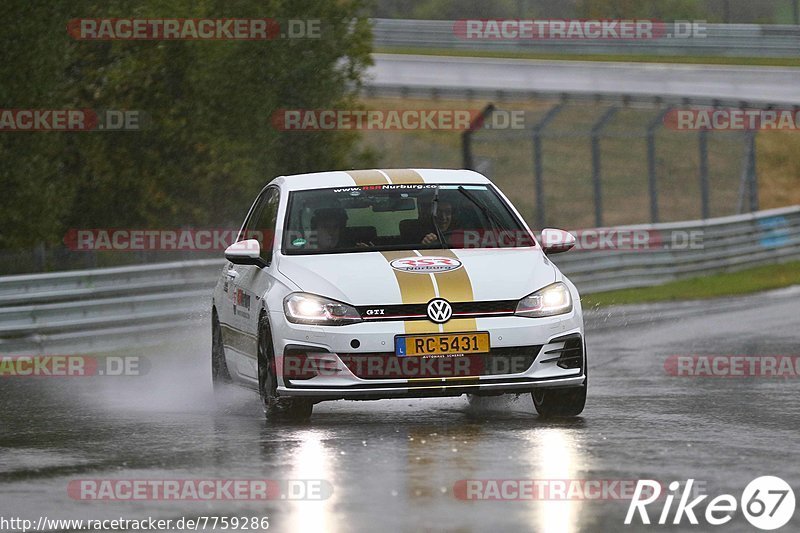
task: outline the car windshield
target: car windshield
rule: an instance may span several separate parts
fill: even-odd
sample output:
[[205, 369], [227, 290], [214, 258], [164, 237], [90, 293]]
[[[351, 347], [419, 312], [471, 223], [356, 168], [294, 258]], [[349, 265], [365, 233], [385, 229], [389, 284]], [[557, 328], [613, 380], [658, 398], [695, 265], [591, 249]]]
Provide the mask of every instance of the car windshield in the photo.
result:
[[493, 188], [487, 185], [463, 184], [419, 184], [407, 185], [395, 184], [296, 191], [290, 194], [282, 245], [283, 253], [291, 255], [420, 249], [441, 249], [530, 247], [535, 245], [532, 237]]

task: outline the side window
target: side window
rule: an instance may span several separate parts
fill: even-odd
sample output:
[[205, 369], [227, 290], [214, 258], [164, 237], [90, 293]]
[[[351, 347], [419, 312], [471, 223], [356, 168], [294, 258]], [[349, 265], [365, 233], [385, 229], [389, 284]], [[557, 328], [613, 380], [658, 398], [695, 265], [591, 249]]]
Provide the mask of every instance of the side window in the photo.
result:
[[261, 244], [261, 256], [266, 262], [270, 262], [272, 258], [280, 195], [278, 189], [271, 188], [266, 191], [260, 211], [256, 214], [255, 223], [252, 228], [257, 234]]
[[271, 261], [278, 207], [280, 196], [278, 189], [270, 187], [260, 196], [255, 207], [252, 211], [238, 240], [251, 238], [259, 241], [261, 249], [261, 257], [268, 263]]

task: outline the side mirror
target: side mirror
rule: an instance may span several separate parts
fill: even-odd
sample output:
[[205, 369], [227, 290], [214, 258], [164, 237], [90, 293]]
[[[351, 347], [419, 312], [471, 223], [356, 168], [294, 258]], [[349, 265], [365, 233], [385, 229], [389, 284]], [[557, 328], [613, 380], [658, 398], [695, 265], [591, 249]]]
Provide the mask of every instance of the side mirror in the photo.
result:
[[266, 266], [266, 262], [261, 257], [261, 250], [259, 241], [256, 239], [246, 239], [233, 244], [225, 250], [225, 258], [233, 264], [242, 265], [247, 265]]
[[567, 251], [574, 247], [576, 240], [575, 236], [566, 231], [552, 228], [547, 228], [542, 230], [541, 235], [541, 242], [543, 250], [545, 254], [554, 254]]

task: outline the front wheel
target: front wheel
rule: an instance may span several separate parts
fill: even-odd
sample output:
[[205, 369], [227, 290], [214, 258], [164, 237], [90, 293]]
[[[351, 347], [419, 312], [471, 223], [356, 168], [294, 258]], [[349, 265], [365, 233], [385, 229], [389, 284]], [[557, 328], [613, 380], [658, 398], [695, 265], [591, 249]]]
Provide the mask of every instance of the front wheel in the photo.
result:
[[586, 384], [581, 386], [565, 388], [540, 388], [533, 391], [532, 395], [535, 408], [539, 415], [543, 417], [571, 417], [579, 415], [585, 407], [587, 388]]
[[277, 393], [277, 379], [275, 371], [275, 362], [274, 351], [270, 328], [266, 316], [262, 316], [259, 322], [258, 353], [258, 365], [259, 391], [265, 415], [268, 421], [301, 421], [309, 419], [312, 413], [313, 401], [303, 398], [291, 398], [279, 397]]

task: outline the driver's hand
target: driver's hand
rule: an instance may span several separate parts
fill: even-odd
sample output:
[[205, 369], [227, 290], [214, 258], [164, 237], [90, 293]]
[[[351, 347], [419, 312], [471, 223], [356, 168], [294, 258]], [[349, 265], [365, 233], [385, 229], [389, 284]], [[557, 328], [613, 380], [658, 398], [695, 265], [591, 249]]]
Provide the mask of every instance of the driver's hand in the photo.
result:
[[434, 242], [438, 241], [438, 237], [433, 233], [428, 233], [430, 234], [425, 235], [422, 241], [422, 244], [430, 244]]

